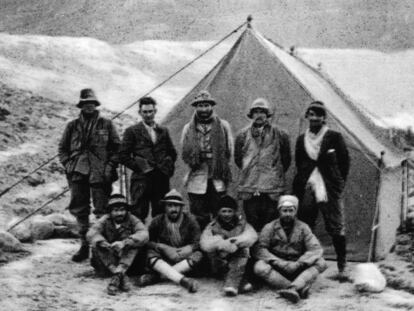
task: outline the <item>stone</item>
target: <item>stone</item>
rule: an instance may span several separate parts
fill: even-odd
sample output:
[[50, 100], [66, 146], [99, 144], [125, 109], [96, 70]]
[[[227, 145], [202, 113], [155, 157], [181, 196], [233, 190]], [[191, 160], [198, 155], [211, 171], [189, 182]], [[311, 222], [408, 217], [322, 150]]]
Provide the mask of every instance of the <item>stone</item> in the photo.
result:
[[34, 240], [40, 240], [47, 239], [52, 237], [54, 233], [54, 224], [49, 220], [43, 216], [36, 216], [31, 220], [30, 227], [31, 232]]
[[22, 245], [18, 239], [14, 237], [11, 233], [4, 231], [0, 231], [0, 250], [1, 250], [5, 252], [21, 252], [25, 251]]
[[[30, 229], [29, 225], [27, 222], [23, 222], [15, 227], [11, 230], [10, 229], [10, 233], [14, 235], [19, 241], [24, 243], [27, 242], [32, 242], [33, 240], [32, 233]], [[9, 224], [8, 227], [11, 227], [15, 221], [14, 222]]]

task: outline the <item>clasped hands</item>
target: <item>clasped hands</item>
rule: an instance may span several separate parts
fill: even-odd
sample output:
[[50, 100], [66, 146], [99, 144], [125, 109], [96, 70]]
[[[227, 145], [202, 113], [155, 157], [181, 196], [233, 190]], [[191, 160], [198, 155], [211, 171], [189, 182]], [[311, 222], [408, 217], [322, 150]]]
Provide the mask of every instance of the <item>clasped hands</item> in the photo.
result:
[[112, 243], [110, 243], [105, 240], [98, 243], [101, 248], [107, 249], [111, 249], [118, 253], [122, 251], [125, 247], [126, 245], [125, 241], [116, 241]]

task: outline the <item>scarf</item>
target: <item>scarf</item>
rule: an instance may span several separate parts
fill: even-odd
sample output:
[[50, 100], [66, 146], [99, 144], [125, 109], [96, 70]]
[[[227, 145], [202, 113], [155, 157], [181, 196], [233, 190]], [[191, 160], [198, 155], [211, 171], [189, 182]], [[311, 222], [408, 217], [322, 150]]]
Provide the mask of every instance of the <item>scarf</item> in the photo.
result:
[[[220, 120], [216, 115], [212, 115], [211, 120], [211, 124], [210, 137], [212, 153], [211, 174], [212, 179], [222, 180], [226, 185], [231, 179], [231, 172], [229, 166], [229, 161], [231, 154], [228, 144], [227, 134]], [[206, 120], [200, 121], [195, 113], [190, 123], [188, 131], [183, 140], [183, 146], [182, 157], [185, 162], [189, 164], [191, 168], [199, 168], [203, 161], [201, 154], [201, 148], [197, 133], [197, 123], [206, 123]]]
[[165, 214], [166, 226], [170, 240], [171, 246], [175, 247], [179, 247], [181, 246], [183, 242], [182, 237], [180, 231], [180, 227], [183, 220], [183, 213], [181, 213], [178, 220], [175, 222], [170, 221], [166, 215]]
[[87, 119], [81, 111], [80, 116], [79, 118], [82, 130], [81, 137], [81, 149], [82, 149], [88, 145], [90, 140], [91, 135], [93, 132], [96, 126], [99, 114], [99, 113], [100, 112], [96, 111], [88, 118]]
[[[328, 130], [329, 129], [325, 124], [318, 133], [314, 134], [307, 128], [304, 139], [305, 150], [310, 158], [315, 161], [318, 159], [323, 138]], [[326, 187], [323, 178], [318, 168], [319, 167], [315, 167], [310, 176], [307, 183], [313, 191], [315, 195], [316, 202], [327, 202], [328, 200]]]

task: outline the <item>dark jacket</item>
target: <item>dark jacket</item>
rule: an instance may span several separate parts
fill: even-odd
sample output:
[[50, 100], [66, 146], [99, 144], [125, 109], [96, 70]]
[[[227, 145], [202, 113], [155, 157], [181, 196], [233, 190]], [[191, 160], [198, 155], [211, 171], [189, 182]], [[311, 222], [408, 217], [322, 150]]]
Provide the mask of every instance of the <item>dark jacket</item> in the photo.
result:
[[[82, 116], [68, 123], [59, 144], [58, 152], [59, 160], [65, 168], [68, 178], [72, 180], [76, 179], [79, 175], [73, 173], [78, 173], [84, 175], [89, 175], [89, 181], [93, 183], [112, 182], [116, 179], [115, 175], [112, 180], [105, 180], [104, 173], [106, 169], [115, 169], [118, 162], [118, 152], [120, 144], [120, 140], [112, 121], [99, 116], [98, 111], [95, 125], [90, 131], [90, 133], [85, 133], [83, 124], [85, 122]], [[88, 134], [89, 139], [82, 139]]]
[[114, 223], [110, 216], [111, 215], [106, 215], [99, 219], [98, 222], [93, 225], [87, 234], [87, 238], [90, 243], [94, 248], [100, 242], [105, 240], [109, 243], [112, 243], [116, 241], [122, 241], [127, 240], [127, 245], [131, 248], [135, 248], [144, 246], [148, 241], [148, 231], [142, 222], [137, 218], [129, 213], [128, 212], [125, 220], [117, 230]]
[[[192, 246], [193, 251], [199, 249], [199, 244], [200, 236], [201, 232], [198, 223], [193, 216], [183, 212], [183, 218], [179, 229], [182, 239], [182, 245], [177, 247], [183, 247], [188, 245]], [[172, 245], [169, 234], [166, 224], [166, 214], [162, 214], [155, 217], [151, 222], [149, 226], [149, 232], [150, 242], [154, 242], [149, 244], [150, 249], [154, 244], [152, 243], [162, 243], [170, 246]]]
[[313, 170], [317, 166], [324, 180], [329, 200], [338, 200], [343, 191], [350, 167], [350, 160], [348, 150], [342, 135], [338, 132], [332, 130], [328, 130], [323, 138], [318, 159], [315, 161], [310, 158], [305, 150], [304, 139], [304, 134], [300, 135], [297, 140], [296, 146], [295, 157], [297, 171], [293, 184], [293, 192], [302, 200], [307, 182]]
[[134, 125], [127, 128], [124, 134], [119, 157], [121, 163], [133, 171], [131, 179], [137, 179], [144, 178], [145, 173], [150, 172], [153, 168], [157, 168], [168, 177], [172, 176], [174, 172], [174, 166], [177, 156], [177, 154], [167, 128], [157, 125], [155, 129], [157, 139], [154, 145], [149, 134], [142, 121]]

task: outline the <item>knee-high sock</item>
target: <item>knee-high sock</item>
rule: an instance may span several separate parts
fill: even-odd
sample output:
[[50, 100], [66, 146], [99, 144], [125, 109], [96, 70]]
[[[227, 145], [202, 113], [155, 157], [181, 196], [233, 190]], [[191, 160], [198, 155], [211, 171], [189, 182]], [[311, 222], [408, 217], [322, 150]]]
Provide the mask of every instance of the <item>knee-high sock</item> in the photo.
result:
[[291, 282], [272, 267], [268, 264], [262, 261], [258, 261], [255, 265], [254, 270], [255, 274], [260, 278], [262, 279], [272, 287], [276, 289], [281, 289], [288, 288], [291, 284]]
[[178, 272], [184, 274], [190, 271], [191, 271], [192, 268], [189, 263], [187, 259], [185, 259], [175, 264], [172, 268], [176, 270]]
[[174, 282], [175, 283], [179, 284], [180, 281], [184, 276], [163, 260], [159, 258], [155, 263], [152, 268], [166, 278]]

